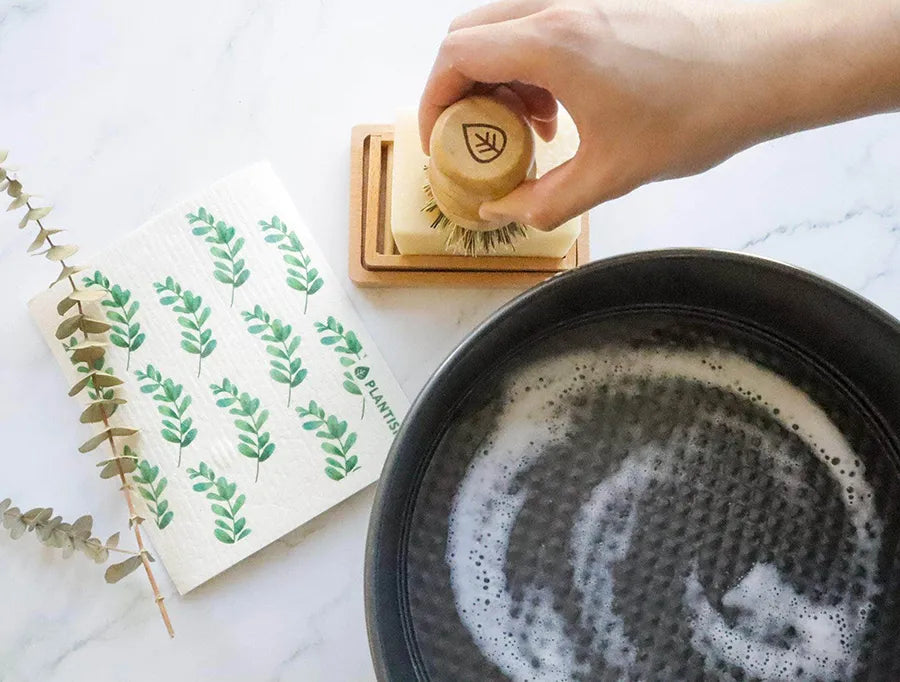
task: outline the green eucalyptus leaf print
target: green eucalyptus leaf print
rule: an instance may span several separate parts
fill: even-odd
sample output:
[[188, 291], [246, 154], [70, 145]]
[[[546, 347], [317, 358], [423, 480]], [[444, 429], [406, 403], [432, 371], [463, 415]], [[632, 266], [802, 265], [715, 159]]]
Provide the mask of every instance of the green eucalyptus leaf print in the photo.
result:
[[277, 244], [279, 250], [283, 252], [283, 259], [287, 266], [287, 273], [286, 282], [289, 287], [304, 294], [304, 315], [307, 311], [309, 298], [321, 289], [325, 281], [320, 277], [317, 269], [312, 267], [311, 260], [301, 242], [294, 231], [288, 229], [287, 225], [276, 215], [272, 217], [271, 221], [260, 220], [259, 225], [265, 234], [265, 241], [272, 244]]
[[321, 440], [320, 446], [326, 454], [325, 460], [326, 464], [325, 473], [330, 479], [337, 481], [341, 480], [354, 471], [359, 469], [358, 457], [350, 452], [357, 439], [356, 432], [348, 432], [347, 422], [339, 420], [335, 415], [326, 414], [325, 410], [315, 401], [310, 401], [307, 407], [297, 406], [296, 411], [303, 422], [303, 429], [309, 431], [316, 431], [316, 437]]
[[106, 309], [105, 314], [111, 325], [109, 333], [109, 339], [112, 344], [126, 350], [126, 371], [130, 366], [131, 354], [139, 349], [145, 341], [146, 335], [141, 330], [140, 324], [135, 318], [140, 306], [138, 301], [132, 299], [131, 291], [110, 283], [109, 279], [97, 269], [92, 277], [83, 277], [83, 285], [101, 289], [107, 294], [100, 304]]
[[[320, 336], [322, 345], [331, 346], [339, 356], [339, 361], [342, 367], [349, 368], [344, 371], [342, 386], [346, 392], [362, 397], [361, 418], [365, 415], [366, 401], [359, 382], [365, 379], [370, 370], [367, 366], [356, 364], [362, 360], [363, 347], [355, 333], [350, 330], [345, 330], [344, 326], [330, 315], [325, 323], [317, 322], [313, 325]], [[348, 369], [352, 367], [353, 373]]]
[[157, 410], [162, 417], [162, 428], [160, 432], [163, 439], [178, 446], [177, 466], [180, 467], [183, 449], [189, 446], [196, 439], [197, 429], [193, 427], [193, 420], [187, 413], [192, 401], [191, 396], [185, 393], [181, 384], [176, 384], [172, 379], [163, 377], [159, 370], [149, 363], [144, 370], [138, 370], [134, 373], [141, 384], [141, 391], [146, 394], [153, 394], [153, 400], [162, 403], [157, 405]]
[[252, 531], [247, 525], [246, 518], [238, 515], [247, 500], [244, 494], [237, 495], [237, 486], [223, 477], [217, 477], [212, 469], [204, 462], [200, 462], [198, 469], [188, 468], [187, 472], [191, 480], [196, 481], [193, 485], [193, 490], [202, 493], [206, 492], [206, 499], [212, 501], [211, 510], [218, 517], [215, 521], [214, 535], [219, 542], [226, 544], [233, 544], [248, 536]]
[[140, 460], [132, 477], [140, 495], [145, 501], [150, 513], [154, 515], [154, 521], [157, 527], [162, 530], [169, 526], [174, 517], [173, 511], [169, 509], [169, 502], [162, 496], [168, 484], [166, 477], [159, 477], [159, 467], [151, 465], [147, 460]]
[[308, 374], [307, 369], [302, 367], [302, 359], [296, 354], [302, 338], [293, 333], [292, 326], [271, 317], [261, 306], [256, 305], [252, 311], [242, 312], [243, 319], [249, 324], [248, 331], [254, 335], [259, 335], [262, 340], [267, 342], [266, 351], [271, 356], [269, 376], [276, 382], [287, 386], [287, 406], [290, 407], [292, 390], [301, 384]]
[[195, 214], [188, 213], [186, 217], [194, 235], [204, 237], [206, 243], [210, 244], [209, 251], [214, 260], [214, 268], [213, 275], [216, 280], [230, 287], [230, 305], [233, 306], [235, 290], [244, 284], [250, 278], [250, 270], [246, 267], [245, 260], [238, 256], [244, 245], [244, 238], [236, 236], [235, 228], [216, 218], [201, 206]]
[[229, 409], [229, 414], [236, 417], [233, 423], [239, 432], [237, 450], [241, 455], [256, 461], [255, 481], [259, 481], [260, 464], [270, 458], [275, 451], [276, 445], [271, 439], [269, 432], [262, 430], [269, 416], [268, 410], [260, 409], [260, 401], [245, 392], [240, 392], [237, 386], [226, 377], [220, 385], [213, 384], [209, 387], [218, 398], [216, 404], [223, 409]]
[[179, 314], [177, 321], [182, 330], [181, 348], [187, 353], [198, 356], [197, 377], [201, 372], [203, 359], [209, 356], [216, 348], [217, 342], [212, 336], [213, 332], [207, 325], [211, 312], [208, 306], [203, 307], [203, 300], [201, 296], [193, 294], [190, 290], [185, 289], [169, 275], [164, 282], [157, 282], [153, 285], [160, 298], [160, 303], [164, 306], [171, 307], [174, 312]]

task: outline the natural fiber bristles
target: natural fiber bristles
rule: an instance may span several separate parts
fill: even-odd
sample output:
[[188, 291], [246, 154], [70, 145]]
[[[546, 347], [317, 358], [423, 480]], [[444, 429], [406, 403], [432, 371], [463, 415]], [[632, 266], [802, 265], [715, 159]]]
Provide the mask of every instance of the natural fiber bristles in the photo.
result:
[[455, 223], [441, 211], [434, 197], [430, 184], [426, 182], [424, 186], [424, 191], [428, 201], [421, 211], [429, 214], [436, 213], [431, 224], [431, 228], [447, 231], [445, 244], [449, 251], [470, 256], [493, 253], [502, 246], [508, 246], [515, 251], [515, 244], [518, 240], [527, 238], [527, 230], [521, 223], [512, 222], [492, 230], [481, 231], [468, 229]]

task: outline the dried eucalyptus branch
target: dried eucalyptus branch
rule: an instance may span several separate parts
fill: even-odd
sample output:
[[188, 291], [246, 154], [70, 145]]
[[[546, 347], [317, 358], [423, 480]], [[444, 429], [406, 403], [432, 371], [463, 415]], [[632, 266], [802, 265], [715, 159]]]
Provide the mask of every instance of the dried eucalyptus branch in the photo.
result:
[[[40, 230], [26, 251], [35, 252], [46, 245], [46, 249], [35, 254], [59, 264], [61, 271], [51, 286], [66, 281], [71, 289], [57, 305], [58, 314], [65, 317], [57, 327], [56, 337], [62, 341], [80, 332], [83, 341], [70, 350], [72, 361], [87, 368], [85, 374], [69, 391], [70, 397], [87, 390], [93, 401], [82, 411], [81, 422], [102, 425], [102, 430], [83, 444], [78, 450], [88, 453], [106, 442], [112, 455], [100, 464], [102, 478], [118, 476], [129, 513], [129, 526], [133, 532], [138, 549], [136, 554], [108, 569], [106, 577], [108, 582], [115, 582], [143, 565], [165, 626], [170, 636], [175, 636], [170, 619], [150, 565], [152, 558], [144, 546], [140, 525], [143, 520], [136, 512], [133, 496], [133, 488], [125, 475], [136, 467], [134, 452], [120, 453], [118, 440], [135, 434], [137, 430], [127, 426], [113, 425], [110, 421], [114, 408], [126, 401], [105, 392], [122, 383], [121, 379], [96, 366], [104, 357], [106, 349], [105, 339], [111, 324], [85, 313], [85, 304], [98, 301], [107, 294], [103, 289], [78, 288], [74, 277], [83, 267], [70, 265], [65, 261], [78, 252], [78, 246], [55, 244], [51, 238], [61, 230], [44, 227], [43, 220], [51, 211], [52, 207], [35, 207], [30, 203], [31, 196], [24, 192], [21, 180], [10, 176], [10, 171], [3, 166], [8, 153], [0, 150], [0, 191], [5, 190], [12, 200], [7, 210], [26, 209], [18, 225], [21, 230], [33, 221]], [[74, 308], [76, 313], [68, 314]]]
[[[85, 374], [96, 370], [102, 375], [114, 375], [114, 369], [106, 364], [106, 357], [102, 347], [96, 344], [92, 347], [88, 345], [79, 347], [77, 338], [72, 336], [67, 343], [64, 339], [61, 344], [69, 356], [78, 373]], [[115, 398], [115, 392], [113, 388], [104, 388], [90, 381], [88, 387], [89, 397], [94, 401], [107, 400], [107, 416], [112, 416], [117, 406], [125, 402]]]
[[46, 546], [62, 550], [62, 557], [67, 558], [77, 551], [99, 564], [107, 562], [110, 552], [119, 552], [136, 556], [138, 553], [118, 548], [119, 532], [110, 536], [105, 543], [95, 537], [91, 537], [93, 520], [90, 515], [81, 516], [73, 523], [64, 522], [60, 516], [53, 516], [52, 508], [37, 508], [24, 512], [13, 506], [11, 500], [8, 498], [0, 502], [0, 513], [2, 524], [12, 539], [18, 539], [26, 532], [33, 532], [39, 541]]

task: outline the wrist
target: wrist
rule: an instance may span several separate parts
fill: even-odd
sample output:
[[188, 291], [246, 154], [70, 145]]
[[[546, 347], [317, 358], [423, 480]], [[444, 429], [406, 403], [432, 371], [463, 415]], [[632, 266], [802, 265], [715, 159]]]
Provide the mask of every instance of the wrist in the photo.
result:
[[725, 82], [730, 84], [734, 118], [745, 132], [747, 145], [794, 132], [899, 108], [900, 101], [900, 10], [894, 0], [870, 0], [865, 3], [846, 3], [829, 0], [787, 0], [737, 9], [729, 20], [733, 37], [726, 44], [723, 68]]

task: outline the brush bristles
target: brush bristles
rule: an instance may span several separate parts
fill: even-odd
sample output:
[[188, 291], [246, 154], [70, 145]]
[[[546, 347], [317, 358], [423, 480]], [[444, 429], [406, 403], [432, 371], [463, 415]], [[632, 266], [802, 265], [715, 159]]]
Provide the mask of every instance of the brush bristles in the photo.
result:
[[527, 237], [527, 230], [521, 223], [512, 222], [493, 230], [480, 231], [468, 229], [454, 222], [440, 210], [434, 197], [430, 184], [426, 183], [423, 188], [428, 201], [421, 211], [429, 214], [436, 213], [430, 228], [446, 231], [446, 246], [449, 251], [470, 256], [475, 256], [479, 254], [491, 254], [503, 246], [508, 246], [514, 250], [516, 241]]

